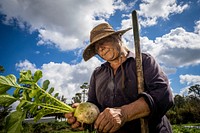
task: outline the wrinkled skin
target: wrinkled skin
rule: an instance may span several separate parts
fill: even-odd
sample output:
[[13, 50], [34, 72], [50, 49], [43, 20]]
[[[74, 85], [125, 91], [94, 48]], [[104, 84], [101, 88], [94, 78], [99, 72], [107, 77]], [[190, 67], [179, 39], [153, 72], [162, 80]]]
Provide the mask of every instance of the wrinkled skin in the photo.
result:
[[126, 121], [125, 115], [123, 115], [123, 112], [121, 108], [106, 108], [98, 117], [95, 123], [95, 128], [100, 132], [114, 132], [118, 130], [119, 128], [123, 126]]

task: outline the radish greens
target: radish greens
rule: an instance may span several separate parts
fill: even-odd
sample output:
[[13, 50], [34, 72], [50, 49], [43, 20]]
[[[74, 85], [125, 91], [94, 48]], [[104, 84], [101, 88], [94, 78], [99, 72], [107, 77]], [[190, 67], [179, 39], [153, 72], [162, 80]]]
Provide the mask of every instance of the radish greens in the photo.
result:
[[[14, 132], [19, 133], [22, 129], [22, 122], [25, 118], [27, 113], [31, 113], [34, 117], [34, 122], [38, 121], [42, 117], [49, 114], [60, 113], [66, 113], [73, 112], [76, 110], [70, 106], [59, 100], [58, 99], [59, 94], [57, 93], [53, 94], [54, 90], [54, 88], [53, 87], [49, 88], [50, 81], [46, 80], [42, 83], [41, 88], [38, 83], [38, 82], [42, 77], [42, 71], [38, 70], [32, 75], [31, 71], [29, 70], [27, 71], [22, 71], [21, 70], [19, 79], [17, 80], [15, 76], [11, 74], [12, 75], [4, 76], [0, 76], [0, 105], [8, 106], [17, 101], [20, 103], [16, 106], [16, 111], [12, 112], [7, 118], [6, 120], [7, 132], [9, 133]], [[13, 95], [11, 95], [7, 94], [7, 91], [14, 89]], [[99, 112], [97, 110], [97, 116]]]

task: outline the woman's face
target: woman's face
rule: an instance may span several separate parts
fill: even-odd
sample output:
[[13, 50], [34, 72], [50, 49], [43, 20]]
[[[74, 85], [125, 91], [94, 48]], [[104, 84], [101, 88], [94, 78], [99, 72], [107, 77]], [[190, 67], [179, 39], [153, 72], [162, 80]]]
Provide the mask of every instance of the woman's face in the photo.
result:
[[117, 48], [117, 44], [114, 44], [118, 42], [111, 42], [107, 41], [105, 42], [104, 42], [101, 44], [96, 45], [95, 48], [97, 52], [100, 57], [107, 61], [112, 61], [119, 57], [119, 49]]

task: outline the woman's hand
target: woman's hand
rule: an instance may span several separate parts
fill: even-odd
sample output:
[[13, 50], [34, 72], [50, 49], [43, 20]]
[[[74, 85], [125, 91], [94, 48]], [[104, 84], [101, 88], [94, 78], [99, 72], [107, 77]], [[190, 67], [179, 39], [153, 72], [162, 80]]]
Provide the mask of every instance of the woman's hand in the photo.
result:
[[[81, 125], [81, 123], [76, 120], [76, 116], [75, 118], [73, 113], [66, 113], [65, 116], [66, 119], [67, 117], [67, 123], [70, 124], [72, 129], [84, 130], [83, 125]], [[75, 103], [71, 106], [74, 108], [76, 108], [79, 104], [80, 103]]]
[[94, 125], [97, 130], [101, 132], [114, 132], [118, 130], [119, 128], [123, 126], [126, 121], [126, 117], [124, 113], [123, 115], [123, 110], [120, 108], [107, 108], [101, 113], [100, 114], [95, 122], [95, 125]]

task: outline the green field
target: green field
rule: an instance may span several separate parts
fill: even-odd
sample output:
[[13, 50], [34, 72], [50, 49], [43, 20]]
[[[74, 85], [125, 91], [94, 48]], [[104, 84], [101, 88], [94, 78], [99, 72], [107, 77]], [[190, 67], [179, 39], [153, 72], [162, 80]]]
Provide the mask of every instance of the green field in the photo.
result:
[[200, 133], [200, 123], [195, 123], [197, 124], [188, 124], [174, 125], [172, 126], [173, 130], [173, 133]]
[[[89, 133], [86, 131], [73, 131], [71, 130], [69, 125], [65, 122], [64, 121], [62, 122], [54, 121], [56, 122], [40, 123], [33, 123], [35, 124], [28, 123], [23, 123], [23, 132], [21, 133]], [[173, 131], [173, 133], [200, 133], [200, 123], [194, 123], [192, 124], [188, 124], [172, 125]], [[0, 129], [0, 133], [6, 133], [4, 129]], [[95, 133], [94, 131], [93, 133]]]
[[[70, 126], [65, 123], [67, 122], [52, 122], [50, 123], [46, 123], [30, 124], [26, 124], [24, 127], [24, 133], [45, 133], [49, 132], [54, 133], [87, 133], [86, 131], [82, 131], [76, 132], [78, 131], [72, 131], [70, 130]], [[173, 133], [200, 133], [200, 123], [197, 123], [193, 124], [186, 124], [176, 125], [172, 125], [173, 131]], [[94, 131], [93, 133], [95, 133]]]

